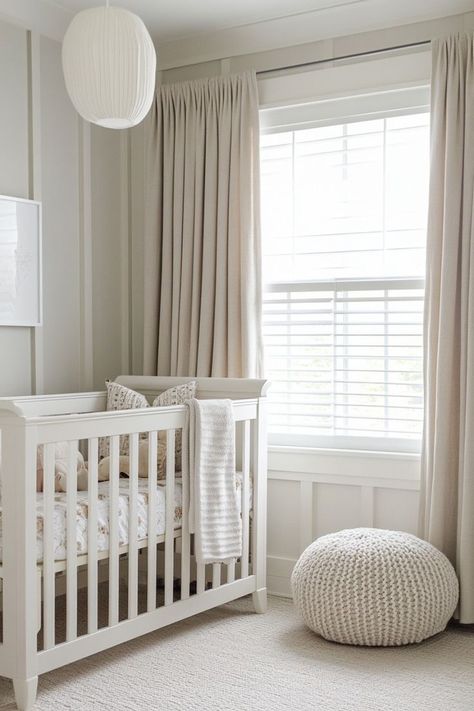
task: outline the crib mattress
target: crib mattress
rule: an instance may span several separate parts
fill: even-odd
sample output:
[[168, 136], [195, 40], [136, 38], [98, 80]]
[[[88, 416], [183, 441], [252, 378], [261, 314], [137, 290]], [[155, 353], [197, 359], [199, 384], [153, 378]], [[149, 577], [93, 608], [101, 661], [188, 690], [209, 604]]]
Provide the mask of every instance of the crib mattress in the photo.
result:
[[[56, 561], [65, 560], [67, 551], [67, 493], [54, 493], [53, 533], [54, 557]], [[99, 553], [109, 550], [109, 482], [99, 482], [98, 487], [97, 512], [97, 548]], [[88, 550], [88, 491], [78, 491], [76, 510], [76, 542], [78, 555], [85, 555]], [[119, 484], [118, 521], [119, 545], [124, 546], [128, 544], [129, 538], [129, 479], [121, 479]], [[138, 541], [144, 541], [148, 536], [148, 479], [139, 479], [137, 503], [138, 523]], [[156, 487], [156, 536], [165, 534], [166, 518], [166, 485], [162, 482]], [[43, 506], [43, 493], [38, 492], [36, 506], [37, 510], [36, 527], [36, 546], [37, 562], [43, 562], [43, 531], [44, 527]], [[182, 512], [182, 483], [178, 477], [175, 482], [174, 495], [174, 528], [178, 530], [181, 526]], [[3, 558], [2, 510], [0, 506], [0, 562]], [[240, 490], [242, 474], [237, 473], [237, 490]]]

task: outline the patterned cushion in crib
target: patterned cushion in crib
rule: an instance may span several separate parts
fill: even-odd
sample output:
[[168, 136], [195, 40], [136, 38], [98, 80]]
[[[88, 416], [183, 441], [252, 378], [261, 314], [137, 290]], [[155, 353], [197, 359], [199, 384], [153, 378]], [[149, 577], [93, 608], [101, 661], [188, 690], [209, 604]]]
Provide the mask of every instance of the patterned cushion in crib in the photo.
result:
[[[176, 405], [184, 404], [187, 400], [192, 399], [196, 396], [197, 381], [192, 380], [187, 383], [169, 388], [154, 399], [152, 407], [156, 407]], [[176, 471], [181, 471], [182, 434], [180, 429], [176, 434], [175, 447], [175, 467]], [[162, 431], [159, 435], [160, 441], [165, 441], [166, 437], [166, 432]], [[163, 466], [160, 477], [160, 469], [158, 474], [158, 478], [164, 478]]]
[[[107, 411], [125, 410], [150, 407], [144, 395], [115, 382], [107, 381]], [[197, 383], [194, 379], [187, 383], [169, 388], [154, 399], [152, 407], [161, 407], [184, 404], [187, 400], [194, 398], [196, 394]], [[166, 451], [166, 431], [160, 431], [159, 435], [158, 458], [158, 479], [165, 479]], [[180, 430], [176, 433], [175, 450], [175, 471], [181, 471], [182, 434]], [[99, 439], [99, 458], [102, 459], [110, 455], [109, 438], [104, 437]], [[120, 456], [129, 456], [129, 437], [123, 434], [120, 438]], [[147, 440], [147, 433], [140, 433], [140, 441]]]
[[[107, 411], [113, 411], [146, 408], [150, 406], [144, 395], [128, 388], [115, 382], [106, 381], [107, 393]], [[101, 458], [109, 456], [109, 437], [104, 437], [99, 439], [99, 457]], [[129, 439], [127, 435], [120, 436], [120, 456], [128, 456], [129, 452]], [[141, 434], [139, 439], [146, 439], [147, 434]]]

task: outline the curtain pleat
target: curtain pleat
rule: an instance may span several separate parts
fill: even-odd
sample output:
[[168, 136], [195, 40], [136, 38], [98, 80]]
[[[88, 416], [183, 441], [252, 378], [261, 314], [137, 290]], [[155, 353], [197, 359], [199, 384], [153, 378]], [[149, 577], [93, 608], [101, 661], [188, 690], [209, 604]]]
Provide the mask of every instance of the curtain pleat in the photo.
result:
[[144, 370], [145, 374], [233, 377], [254, 377], [262, 374], [261, 304], [261, 264], [259, 206], [259, 132], [258, 99], [255, 72], [159, 87], [148, 126], [146, 183], [144, 318]]
[[471, 32], [433, 41], [431, 129], [431, 167], [427, 254], [427, 275], [425, 305], [425, 413], [420, 510], [420, 533], [448, 556], [456, 568], [460, 581], [461, 594], [458, 616], [462, 623], [474, 623], [474, 261], [473, 257], [474, 239], [473, 204], [474, 180], [474, 36]]

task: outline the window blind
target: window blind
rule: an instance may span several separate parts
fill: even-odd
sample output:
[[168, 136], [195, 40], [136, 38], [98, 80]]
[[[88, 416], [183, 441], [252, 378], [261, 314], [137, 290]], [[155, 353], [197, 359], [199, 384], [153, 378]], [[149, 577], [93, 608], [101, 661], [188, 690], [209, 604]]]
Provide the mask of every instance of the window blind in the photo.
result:
[[343, 438], [349, 446], [357, 438], [386, 438], [415, 441], [420, 437], [423, 417], [422, 358], [423, 280], [392, 279], [387, 281], [373, 280], [338, 280], [333, 283], [315, 282], [282, 283], [269, 285], [264, 301], [264, 333], [266, 348], [266, 375], [274, 382], [270, 394], [270, 430], [286, 441], [305, 443], [309, 438], [317, 437], [329, 444], [332, 437]]
[[410, 451], [419, 448], [423, 416], [422, 364], [423, 360], [423, 309], [427, 195], [429, 164], [429, 115], [425, 112], [266, 135], [262, 136], [262, 176], [265, 291], [264, 308], [264, 331], [266, 375], [273, 383], [270, 393], [270, 433], [275, 443]]

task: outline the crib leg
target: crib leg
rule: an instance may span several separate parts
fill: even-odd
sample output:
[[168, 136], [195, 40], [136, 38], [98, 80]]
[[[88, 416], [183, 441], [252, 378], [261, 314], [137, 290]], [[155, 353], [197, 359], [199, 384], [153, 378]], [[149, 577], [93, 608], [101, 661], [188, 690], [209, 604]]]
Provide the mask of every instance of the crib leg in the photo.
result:
[[38, 680], [38, 675], [29, 679], [13, 679], [13, 684], [16, 704], [19, 711], [31, 711], [35, 703], [36, 699]]
[[252, 598], [254, 607], [256, 613], [260, 614], [264, 614], [267, 610], [267, 588], [261, 588], [252, 594]]

